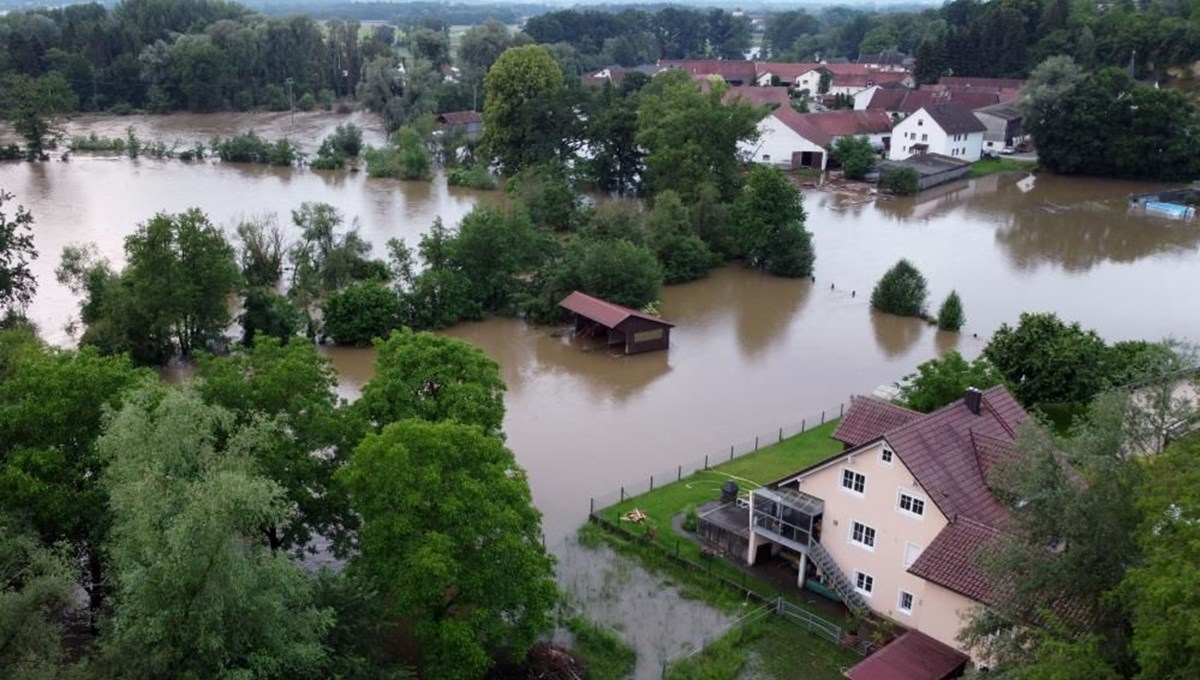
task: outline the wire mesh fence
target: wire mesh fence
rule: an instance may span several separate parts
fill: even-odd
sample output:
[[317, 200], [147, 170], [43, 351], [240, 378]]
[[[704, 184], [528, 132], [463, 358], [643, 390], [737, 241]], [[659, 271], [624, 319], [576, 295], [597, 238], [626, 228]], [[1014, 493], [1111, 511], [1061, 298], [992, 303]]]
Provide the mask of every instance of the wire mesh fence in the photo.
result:
[[589, 514], [625, 501], [630, 498], [647, 493], [667, 484], [679, 481], [697, 472], [710, 469], [756, 452], [794, 436], [798, 435], [842, 417], [850, 401], [844, 401], [830, 408], [813, 412], [799, 419], [714, 450], [668, 469], [660, 470], [643, 478], [631, 481], [608, 493], [593, 497], [589, 500]]

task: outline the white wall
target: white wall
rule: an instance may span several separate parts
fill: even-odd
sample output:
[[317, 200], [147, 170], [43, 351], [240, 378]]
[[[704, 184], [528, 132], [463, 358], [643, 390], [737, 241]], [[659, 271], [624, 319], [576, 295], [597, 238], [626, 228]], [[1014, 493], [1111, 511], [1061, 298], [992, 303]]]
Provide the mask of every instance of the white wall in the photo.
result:
[[979, 160], [982, 154], [983, 140], [983, 132], [977, 132], [961, 135], [947, 135], [934, 121], [925, 109], [920, 109], [894, 126], [889, 155], [889, 160], [903, 160], [913, 155], [912, 146], [918, 144], [927, 144], [929, 153], [936, 153], [973, 162]]
[[868, 105], [875, 93], [879, 88], [879, 86], [872, 86], [859, 92], [854, 95], [854, 110], [866, 110]]
[[807, 89], [810, 93], [810, 97], [815, 98], [819, 96], [818, 90], [821, 74], [819, 70], [814, 69], [798, 76], [795, 81], [795, 90]]
[[802, 137], [774, 116], [768, 116], [758, 123], [759, 139], [753, 142], [739, 142], [739, 152], [755, 163], [785, 167], [790, 167], [793, 152], [818, 152], [823, 153], [821, 169], [824, 170], [828, 160], [828, 155], [824, 148]]

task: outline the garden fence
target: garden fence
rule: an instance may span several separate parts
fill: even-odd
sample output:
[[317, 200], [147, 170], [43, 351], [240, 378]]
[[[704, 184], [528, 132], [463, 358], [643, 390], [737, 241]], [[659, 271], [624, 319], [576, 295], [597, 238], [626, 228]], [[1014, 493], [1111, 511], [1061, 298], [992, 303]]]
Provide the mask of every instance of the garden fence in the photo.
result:
[[646, 493], [666, 484], [678, 481], [696, 472], [709, 469], [755, 452], [766, 447], [825, 424], [843, 416], [850, 402], [844, 401], [830, 408], [813, 412], [799, 419], [713, 451], [689, 461], [630, 482], [606, 494], [589, 499], [589, 514], [620, 503], [629, 498]]

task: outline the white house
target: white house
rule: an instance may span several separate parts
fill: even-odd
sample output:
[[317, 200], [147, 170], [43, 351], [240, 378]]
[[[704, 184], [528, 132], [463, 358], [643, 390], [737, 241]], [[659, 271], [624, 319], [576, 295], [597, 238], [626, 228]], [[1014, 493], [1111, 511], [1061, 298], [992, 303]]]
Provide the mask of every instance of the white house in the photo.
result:
[[1022, 129], [1023, 113], [1017, 105], [1008, 103], [1001, 103], [974, 110], [975, 115], [986, 128], [983, 140], [983, 147], [986, 152], [999, 152], [1008, 147], [1016, 147], [1024, 138]]
[[867, 138], [876, 149], [887, 148], [892, 133], [890, 120], [884, 112], [842, 110], [819, 113], [800, 114], [789, 106], [781, 106], [758, 124], [759, 139], [752, 143], [743, 143], [738, 150], [751, 161], [760, 164], [792, 168], [805, 167], [826, 169], [828, 161], [828, 150], [838, 138], [845, 136], [862, 136]]
[[972, 162], [979, 160], [982, 154], [983, 136], [987, 128], [967, 107], [959, 103], [951, 102], [922, 107], [896, 125], [893, 131], [889, 155], [889, 160], [903, 160], [917, 154], [935, 153]]

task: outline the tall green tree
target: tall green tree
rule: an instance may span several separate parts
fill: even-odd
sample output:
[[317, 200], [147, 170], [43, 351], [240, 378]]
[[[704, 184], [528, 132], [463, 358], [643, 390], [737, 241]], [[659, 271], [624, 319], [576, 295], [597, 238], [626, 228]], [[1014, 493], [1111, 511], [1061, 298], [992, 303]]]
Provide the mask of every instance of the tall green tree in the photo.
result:
[[261, 541], [261, 526], [286, 523], [286, 490], [257, 472], [254, 465], [273, 448], [282, 428], [276, 423], [262, 420], [241, 428], [229, 411], [204, 404], [195, 392], [153, 385], [135, 394], [113, 418], [98, 446], [110, 463], [103, 476], [113, 517], [112, 535], [108, 545], [115, 576], [113, 627], [105, 642], [106, 659], [116, 677], [319, 677], [326, 658], [322, 638], [333, 622], [331, 612], [313, 606], [312, 586], [302, 571], [285, 556], [271, 552]]
[[778, 169], [755, 166], [751, 171], [745, 187], [735, 200], [732, 211], [736, 245], [739, 252], [751, 266], [780, 276], [805, 277], [812, 275], [815, 258], [811, 236], [805, 227], [806, 216], [799, 192]]
[[939, 309], [937, 318], [938, 329], [946, 331], [957, 332], [961, 329], [965, 322], [965, 315], [962, 306], [961, 300], [956, 291], [952, 290], [943, 302]]
[[0, 190], [0, 326], [4, 323], [6, 317], [22, 317], [36, 290], [36, 280], [30, 268], [30, 262], [37, 258], [38, 254], [34, 246], [32, 232], [33, 216], [19, 204], [10, 218], [4, 208], [14, 198], [12, 193]]
[[636, 193], [640, 187], [643, 170], [643, 151], [637, 143], [636, 137], [638, 128], [637, 109], [637, 90], [625, 91], [623, 83], [620, 91], [606, 82], [604, 87], [593, 96], [588, 116], [587, 136], [594, 153], [589, 162], [592, 177], [599, 189], [622, 195]]
[[60, 74], [50, 74], [35, 78], [19, 74], [9, 75], [2, 102], [6, 117], [16, 132], [24, 139], [26, 156], [30, 160], [45, 160], [45, 150], [52, 147], [64, 135], [60, 122], [61, 116], [74, 110], [77, 103], [68, 83]]
[[72, 607], [73, 570], [69, 556], [63, 551], [48, 547], [40, 541], [38, 536], [9, 517], [0, 517], [0, 675], [17, 680], [35, 680], [59, 677], [63, 671], [63, 637], [65, 632], [58, 614]]
[[527, 165], [544, 162], [558, 157], [566, 124], [562, 101], [564, 84], [562, 71], [548, 51], [542, 46], [528, 45], [508, 48], [490, 68], [485, 79], [486, 97], [483, 114], [483, 145], [507, 173], [513, 173]]
[[1005, 378], [1016, 397], [1026, 404], [1047, 403], [1086, 402], [1106, 385], [1106, 345], [1094, 331], [1083, 329], [1077, 322], [1067, 324], [1051, 313], [1022, 313], [1016, 328], [1004, 323], [984, 348], [983, 355]]
[[105, 467], [105, 458], [96, 446], [106, 410], [119, 407], [127, 390], [152, 378], [151, 372], [134, 369], [126, 356], [105, 357], [89, 346], [76, 351], [46, 348], [19, 329], [0, 331], [0, 364], [4, 369], [0, 386], [0, 512], [28, 524], [45, 545], [66, 544], [79, 559], [72, 563], [79, 571], [77, 582], [86, 590], [95, 623], [105, 600], [108, 571], [103, 545], [110, 525], [106, 492], [98, 481]]
[[692, 201], [706, 182], [714, 182], [723, 200], [732, 200], [741, 187], [742, 173], [737, 153], [739, 142], [756, 139], [757, 123], [765, 112], [739, 98], [726, 105], [722, 99], [728, 87], [721, 82], [712, 82], [705, 92], [684, 70], [672, 70], [656, 75], [642, 91], [639, 104], [637, 142], [646, 151], [644, 185], [649, 194], [673, 189], [687, 202]]
[[283, 343], [277, 339], [260, 335], [251, 347], [238, 349], [226, 356], [199, 355], [196, 388], [206, 403], [229, 410], [240, 426], [249, 426], [261, 417], [277, 419], [282, 433], [268, 447], [257, 452], [262, 455], [255, 462], [255, 472], [283, 487], [290, 512], [283, 524], [265, 524], [263, 528], [268, 545], [274, 550], [302, 549], [314, 534], [332, 537], [353, 522], [332, 481], [333, 470], [342, 462], [356, 433], [343, 416], [343, 402], [336, 396], [336, 374], [331, 361], [312, 344], [304, 342]]
[[838, 138], [833, 147], [833, 157], [841, 164], [845, 177], [849, 179], [862, 179], [874, 165], [876, 157], [869, 140], [862, 136], [843, 136]]
[[470, 680], [480, 677], [496, 659], [520, 659], [548, 625], [557, 594], [553, 576], [553, 561], [541, 545], [539, 514], [532, 504], [528, 483], [512, 454], [499, 439], [474, 426], [451, 421], [401, 420], [371, 434], [358, 447], [342, 475], [364, 524], [359, 535], [359, 553], [350, 562], [350, 570], [369, 580], [387, 599], [394, 616], [414, 630], [424, 677]]
[[405, 330], [394, 332], [387, 338], [376, 343], [377, 353], [374, 376], [363, 389], [363, 397], [354, 405], [377, 430], [397, 421], [414, 418], [434, 422], [449, 420], [476, 426], [489, 435], [500, 435], [504, 413], [503, 397], [506, 387], [500, 377], [498, 364], [477, 348], [459, 339]]
[[664, 283], [680, 283], [704, 277], [720, 261], [695, 233], [690, 212], [674, 191], [664, 191], [655, 198], [654, 206], [647, 219], [647, 244], [654, 250], [662, 265]]

